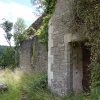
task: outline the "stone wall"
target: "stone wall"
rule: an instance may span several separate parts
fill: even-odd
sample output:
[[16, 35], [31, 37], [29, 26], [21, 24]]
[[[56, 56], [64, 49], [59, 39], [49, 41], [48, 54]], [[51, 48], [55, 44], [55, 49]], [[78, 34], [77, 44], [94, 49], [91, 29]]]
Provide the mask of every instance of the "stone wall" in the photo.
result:
[[68, 93], [73, 92], [77, 94], [83, 90], [82, 87], [82, 52], [79, 47], [80, 58], [79, 56], [78, 61], [81, 63], [73, 63], [72, 60], [72, 46], [69, 44], [72, 42], [78, 41], [82, 41], [83, 37], [82, 39], [77, 33], [72, 34], [70, 30], [72, 18], [71, 12], [72, 14], [72, 4], [73, 0], [57, 0], [57, 2], [54, 13], [52, 17], [49, 22], [49, 30], [48, 53], [48, 84], [52, 91], [62, 96]]
[[42, 71], [40, 70], [46, 71], [47, 69], [47, 52], [45, 50], [44, 46], [39, 43], [38, 42], [38, 38], [39, 37], [35, 36], [30, 40], [31, 39], [27, 39], [21, 42], [20, 49], [20, 67], [23, 71], [28, 73], [33, 72], [38, 70]]

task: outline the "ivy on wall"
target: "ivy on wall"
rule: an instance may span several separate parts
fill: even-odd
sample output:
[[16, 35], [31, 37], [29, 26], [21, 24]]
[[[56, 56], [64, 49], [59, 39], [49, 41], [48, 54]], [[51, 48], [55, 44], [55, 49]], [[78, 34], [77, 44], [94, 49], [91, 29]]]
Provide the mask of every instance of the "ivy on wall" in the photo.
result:
[[[35, 31], [34, 27], [33, 29], [34, 26], [30, 26], [25, 32], [24, 30], [24, 33], [19, 36], [19, 40], [20, 42], [26, 39], [26, 38], [30, 39], [34, 38], [32, 37], [34, 34], [39, 36], [39, 42], [44, 45], [47, 51], [48, 51], [48, 24], [52, 14], [53, 14], [53, 13], [55, 6], [57, 0], [42, 0], [44, 1], [40, 0], [31, 0], [31, 1], [33, 4], [36, 3], [35, 5], [37, 5], [38, 6], [40, 2], [41, 6], [42, 6], [46, 9], [44, 9], [43, 17], [44, 15], [43, 19], [39, 19], [44, 21], [42, 21], [42, 26], [38, 29], [37, 30], [38, 26]], [[41, 8], [39, 5], [38, 9]], [[39, 23], [40, 22], [37, 22], [37, 26]], [[41, 20], [40, 23], [41, 25]], [[36, 22], [35, 23], [36, 25]]]
[[44, 17], [43, 20], [43, 25], [39, 28], [41, 29], [38, 29], [37, 33], [39, 36], [39, 42], [45, 46], [46, 50], [48, 50], [48, 23], [51, 16], [49, 15], [48, 15]]
[[28, 38], [28, 39], [32, 39], [32, 37], [35, 33], [36, 31], [31, 25], [28, 29], [23, 32], [23, 34], [20, 34], [19, 37], [18, 37], [20, 42]]
[[43, 19], [43, 23], [39, 30], [37, 32], [39, 35], [39, 42], [42, 43], [45, 47], [48, 52], [48, 24], [52, 14], [53, 14], [53, 12], [55, 8], [56, 0], [44, 0], [43, 4], [45, 7], [44, 13], [45, 17]]
[[100, 0], [74, 0], [73, 4], [72, 8], [73, 6], [72, 16], [73, 14], [72, 24], [71, 28], [73, 31], [73, 33], [80, 33], [80, 35], [84, 35], [88, 41], [84, 44], [91, 47], [90, 52], [91, 50], [91, 64], [89, 66], [91, 69], [91, 86], [93, 87], [100, 86], [100, 60], [99, 62], [100, 58], [99, 56], [100, 54]]

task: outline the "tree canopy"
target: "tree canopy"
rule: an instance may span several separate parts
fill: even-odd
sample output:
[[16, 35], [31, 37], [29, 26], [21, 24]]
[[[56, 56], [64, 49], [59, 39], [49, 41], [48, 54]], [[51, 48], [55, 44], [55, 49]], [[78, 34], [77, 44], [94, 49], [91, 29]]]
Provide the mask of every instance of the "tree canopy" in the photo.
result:
[[25, 21], [21, 18], [17, 18], [17, 20], [14, 25], [14, 38], [15, 46], [19, 46], [20, 44], [20, 39], [22, 35], [26, 28]]

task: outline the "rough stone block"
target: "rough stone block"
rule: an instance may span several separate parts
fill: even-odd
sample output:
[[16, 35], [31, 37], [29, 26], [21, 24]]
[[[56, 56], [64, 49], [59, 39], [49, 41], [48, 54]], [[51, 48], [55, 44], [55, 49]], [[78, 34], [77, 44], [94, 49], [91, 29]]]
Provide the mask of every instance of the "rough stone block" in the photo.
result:
[[51, 55], [54, 55], [56, 52], [56, 47], [51, 47]]
[[0, 82], [0, 92], [3, 92], [8, 90], [8, 88], [7, 84]]

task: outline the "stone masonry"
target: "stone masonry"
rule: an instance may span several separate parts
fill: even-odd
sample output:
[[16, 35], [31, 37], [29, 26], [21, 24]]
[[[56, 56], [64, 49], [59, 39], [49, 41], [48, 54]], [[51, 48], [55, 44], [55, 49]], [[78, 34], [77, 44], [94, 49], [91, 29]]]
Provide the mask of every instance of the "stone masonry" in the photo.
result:
[[[47, 60], [48, 56], [47, 51], [46, 51], [44, 46], [43, 45], [39, 43], [39, 38], [38, 36], [34, 34], [33, 37], [31, 34], [32, 39], [27, 38], [21, 42], [20, 47], [20, 67], [23, 71], [28, 73], [33, 72], [37, 70], [38, 71], [47, 71], [47, 66], [48, 58]], [[41, 27], [44, 15], [40, 16], [32, 25], [29, 26], [32, 27], [37, 31], [40, 27]], [[34, 48], [35, 50], [35, 51], [33, 50]]]
[[[20, 68], [21, 68], [23, 72], [30, 73], [36, 71], [40, 71], [38, 70], [42, 71], [46, 71], [47, 69], [47, 52], [45, 50], [44, 46], [39, 43], [38, 42], [38, 38], [39, 37], [35, 36], [30, 40], [31, 39], [26, 39], [21, 42], [20, 47]], [[33, 56], [34, 54], [33, 53], [35, 53], [36, 56], [35, 56], [34, 60], [35, 58], [35, 63], [33, 60]], [[37, 51], [33, 52], [33, 49], [35, 45], [36, 50]]]
[[[73, 49], [70, 43], [73, 42], [78, 41], [82, 41], [83, 39], [76, 33], [71, 33], [70, 28], [72, 18], [71, 14], [72, 8], [72, 4], [73, 0], [57, 0], [57, 2], [54, 13], [52, 17], [49, 22], [49, 30], [48, 53], [48, 84], [52, 91], [62, 96], [66, 95], [67, 93], [74, 92], [76, 94], [77, 94], [83, 91], [82, 84], [83, 73], [82, 72], [82, 49], [81, 47], [77, 47], [75, 50], [71, 50]], [[72, 62], [72, 51], [75, 51], [77, 49], [79, 53], [79, 57], [74, 59], [75, 62]]]

